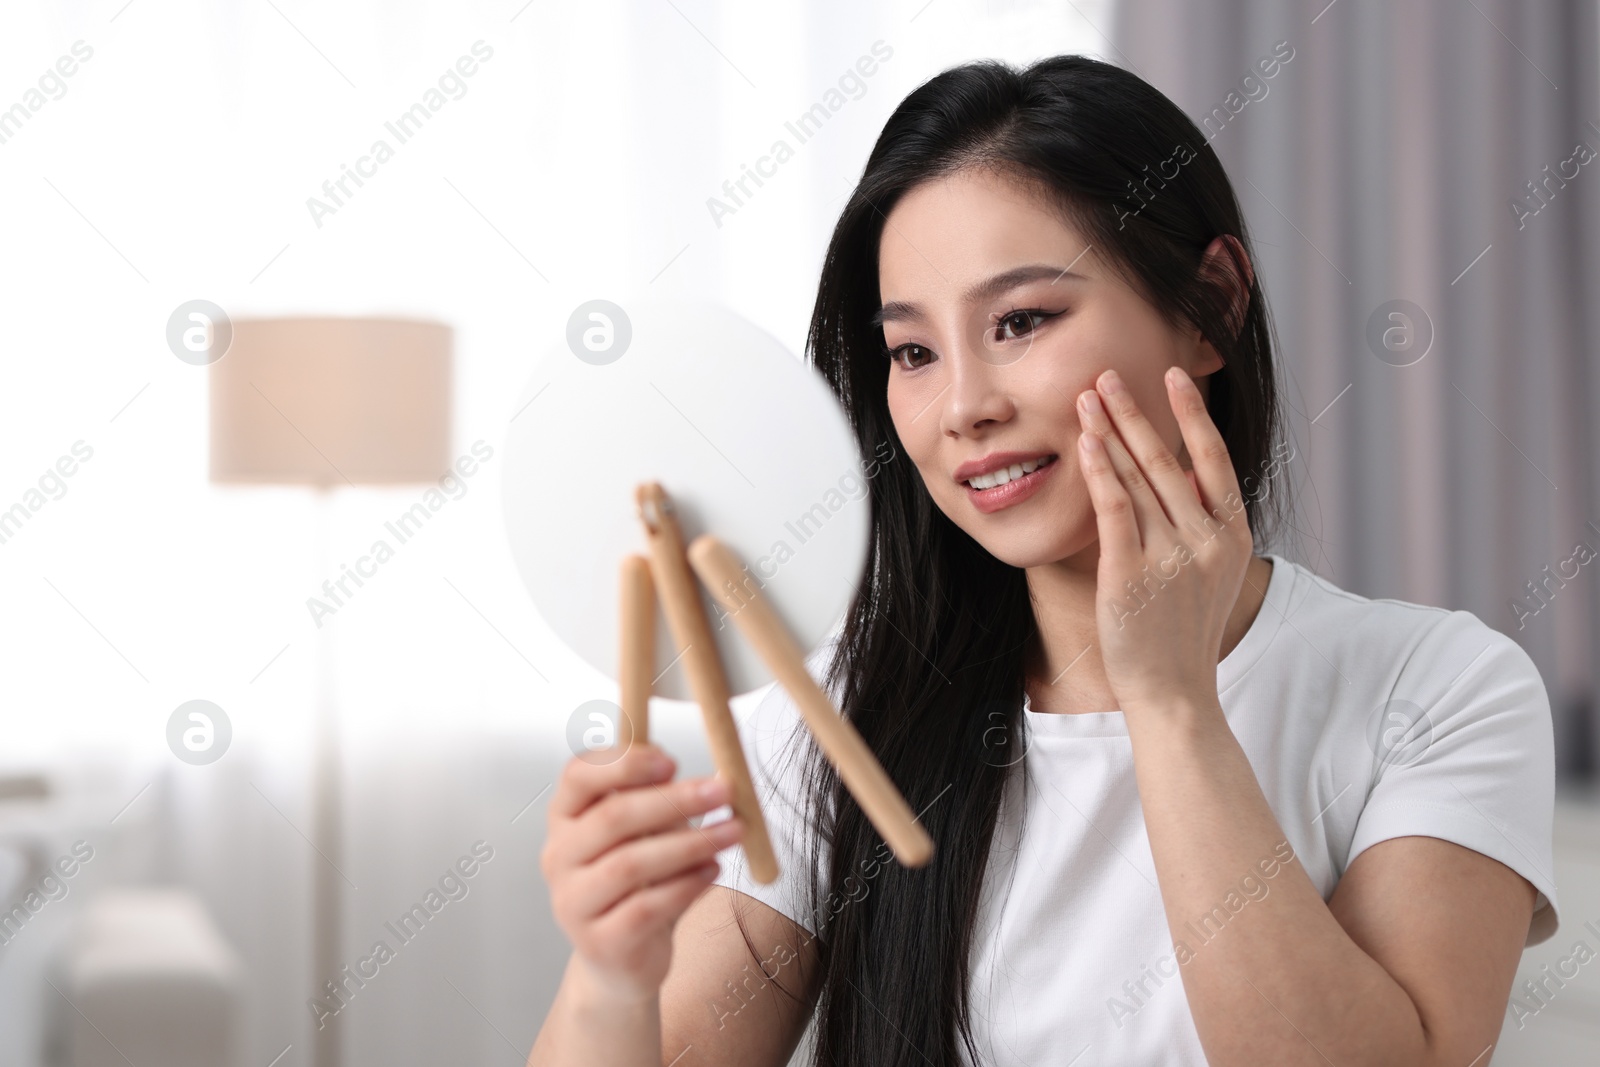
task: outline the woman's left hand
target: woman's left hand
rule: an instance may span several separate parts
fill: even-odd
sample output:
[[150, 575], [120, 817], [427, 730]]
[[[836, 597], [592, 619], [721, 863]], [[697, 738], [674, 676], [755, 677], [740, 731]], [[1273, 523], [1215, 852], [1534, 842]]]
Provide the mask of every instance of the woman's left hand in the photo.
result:
[[1165, 375], [1168, 398], [1194, 469], [1186, 470], [1139, 408], [1126, 384], [1110, 369], [1078, 398], [1080, 463], [1096, 514], [1099, 539], [1096, 615], [1104, 670], [1124, 712], [1184, 699], [1216, 697], [1216, 672], [1222, 640], [1253, 554], [1253, 541], [1239, 487], [1226, 446], [1191, 378], [1175, 366]]

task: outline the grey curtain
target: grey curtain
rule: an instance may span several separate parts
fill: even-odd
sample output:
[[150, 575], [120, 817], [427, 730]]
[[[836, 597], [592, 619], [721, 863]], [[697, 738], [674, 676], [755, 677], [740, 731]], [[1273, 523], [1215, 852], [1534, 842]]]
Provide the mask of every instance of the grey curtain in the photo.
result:
[[1600, 34], [1595, 3], [1572, 0], [1120, 0], [1109, 55], [1166, 93], [1196, 121], [1232, 176], [1254, 237], [1260, 271], [1278, 331], [1294, 457], [1285, 467], [1296, 514], [1278, 549], [1353, 592], [1471, 611], [1520, 642], [1543, 671], [1555, 718], [1559, 774], [1566, 781], [1594, 777], [1600, 751], [1595, 698], [1600, 651], [1600, 433], [1600, 367], [1594, 339], [1600, 323]]

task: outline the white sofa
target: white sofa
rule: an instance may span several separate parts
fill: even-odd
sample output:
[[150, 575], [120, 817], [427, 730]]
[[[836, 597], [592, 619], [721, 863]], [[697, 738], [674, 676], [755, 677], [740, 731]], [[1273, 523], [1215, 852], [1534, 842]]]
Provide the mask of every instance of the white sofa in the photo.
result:
[[122, 889], [102, 893], [87, 905], [66, 963], [64, 993], [72, 1007], [66, 1033], [66, 1057], [69, 1067], [123, 1067], [128, 1063], [159, 1064], [163, 1067], [232, 1067], [239, 1062], [239, 962], [198, 900], [188, 892], [171, 889]]

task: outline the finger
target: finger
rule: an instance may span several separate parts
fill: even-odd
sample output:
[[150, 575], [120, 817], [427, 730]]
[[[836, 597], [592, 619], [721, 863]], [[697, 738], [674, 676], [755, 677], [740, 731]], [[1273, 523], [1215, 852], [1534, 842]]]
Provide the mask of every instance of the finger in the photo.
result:
[[592, 930], [595, 940], [604, 943], [641, 938], [675, 922], [715, 878], [721, 867], [713, 861], [678, 877], [632, 894], [595, 922]]
[[1095, 431], [1103, 445], [1112, 471], [1128, 494], [1137, 520], [1141, 543], [1147, 543], [1156, 531], [1172, 525], [1159, 500], [1127, 449], [1105, 411], [1097, 390], [1087, 390], [1078, 396], [1080, 418], [1085, 427]]
[[1226, 444], [1208, 411], [1204, 400], [1193, 381], [1182, 369], [1175, 366], [1167, 371], [1166, 377], [1169, 399], [1194, 467], [1194, 481], [1207, 516], [1226, 522], [1235, 516], [1242, 517], [1243, 505], [1236, 474]]
[[1080, 464], [1095, 512], [1101, 558], [1113, 561], [1124, 561], [1143, 557], [1138, 524], [1129, 494], [1113, 469], [1101, 436], [1095, 430], [1087, 429], [1080, 434], [1079, 443]]
[[552, 862], [557, 867], [583, 865], [625, 841], [687, 826], [688, 820], [729, 802], [730, 792], [726, 780], [714, 776], [617, 791], [592, 806], [577, 819], [582, 830], [565, 836], [553, 846]]
[[1198, 517], [1198, 506], [1191, 509], [1182, 464], [1140, 408], [1133, 394], [1115, 370], [1108, 369], [1096, 380], [1096, 387], [1111, 421], [1163, 508], [1163, 512], [1174, 527]]
[[564, 768], [549, 807], [550, 816], [574, 817], [613, 790], [649, 784], [669, 779], [676, 769], [670, 756], [653, 744], [635, 744], [619, 758], [609, 763], [594, 764], [575, 756]]
[[691, 829], [669, 834], [661, 834], [620, 845], [575, 873], [563, 891], [570, 893], [567, 915], [582, 921], [604, 913], [630, 894], [653, 885], [669, 881], [711, 861], [718, 852], [737, 843], [743, 833], [743, 824], [734, 818], [705, 829]]

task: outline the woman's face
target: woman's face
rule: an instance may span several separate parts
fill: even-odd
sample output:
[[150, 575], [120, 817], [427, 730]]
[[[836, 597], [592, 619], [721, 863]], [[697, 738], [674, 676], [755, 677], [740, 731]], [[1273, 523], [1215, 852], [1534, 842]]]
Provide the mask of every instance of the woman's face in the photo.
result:
[[[910, 189], [888, 214], [878, 252], [884, 341], [891, 354], [887, 401], [897, 432], [938, 507], [994, 556], [1014, 566], [1029, 567], [1074, 557], [1097, 542], [1094, 511], [1077, 463], [1077, 397], [1108, 369], [1116, 370], [1149, 420], [1186, 467], [1189, 463], [1162, 379], [1167, 367], [1181, 366], [1206, 390], [1205, 376], [1222, 366], [1216, 351], [1193, 330], [1174, 330], [1032, 189], [982, 169], [969, 168]], [[1046, 464], [1009, 485], [973, 488], [963, 482], [971, 465], [987, 470], [1000, 458], [1011, 464]]]

